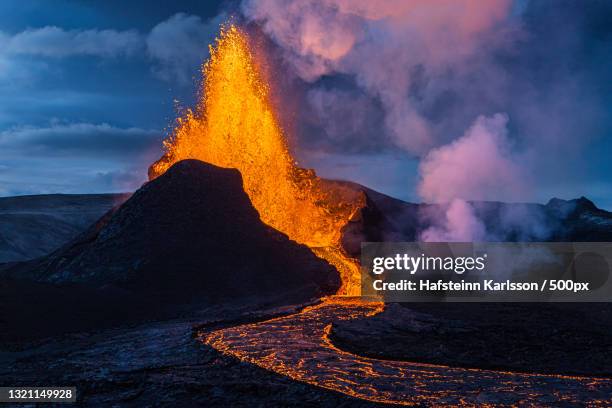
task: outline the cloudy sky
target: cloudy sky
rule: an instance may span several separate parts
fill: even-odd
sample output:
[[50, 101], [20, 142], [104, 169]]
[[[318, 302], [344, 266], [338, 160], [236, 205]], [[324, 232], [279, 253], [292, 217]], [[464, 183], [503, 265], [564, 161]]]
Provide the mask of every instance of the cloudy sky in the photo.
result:
[[277, 93], [295, 108], [291, 126], [297, 156], [324, 176], [351, 179], [403, 199], [435, 201], [454, 198], [546, 201], [553, 196], [572, 198], [585, 195], [604, 208], [612, 209], [612, 73], [612, 3], [604, 0], [572, 1], [440, 1], [434, 10], [430, 2], [389, 0], [372, 7], [373, 2], [337, 0], [249, 0], [224, 2], [180, 1], [171, 2], [68, 0], [47, 1], [5, 0], [0, 3], [0, 196], [24, 194], [127, 191], [144, 182], [147, 166], [160, 155], [160, 143], [175, 118], [177, 106], [193, 105], [199, 67], [220, 25], [231, 13], [266, 40], [280, 74]]
[[175, 115], [177, 101], [185, 106], [193, 103], [198, 66], [206, 56], [208, 44], [215, 37], [218, 26], [218, 5], [207, 2], [174, 2], [170, 5], [159, 2], [133, 1], [126, 7], [123, 2], [73, 1], [7, 1], [0, 2], [0, 195], [30, 194], [60, 192], [98, 192], [130, 190], [144, 180], [148, 163], [160, 154], [159, 145]]

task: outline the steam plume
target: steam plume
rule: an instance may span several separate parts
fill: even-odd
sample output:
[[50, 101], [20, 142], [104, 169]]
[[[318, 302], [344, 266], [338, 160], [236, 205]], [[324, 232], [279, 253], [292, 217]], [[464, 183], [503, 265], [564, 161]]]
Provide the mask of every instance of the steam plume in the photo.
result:
[[488, 40], [496, 24], [508, 14], [509, 2], [505, 0], [482, 2], [470, 0], [445, 0], [433, 2], [417, 0], [380, 2], [337, 0], [303, 1], [245, 0], [242, 9], [246, 17], [259, 23], [267, 34], [281, 47], [287, 60], [304, 81], [314, 82], [325, 75], [341, 73], [354, 76], [359, 86], [371, 96], [380, 100], [385, 110], [384, 124], [395, 146], [415, 154], [423, 154], [436, 144], [429, 122], [423, 115], [418, 103], [409, 94], [423, 70], [432, 75], [441, 75], [452, 66], [460, 65]]
[[512, 151], [507, 135], [507, 127], [508, 117], [503, 114], [497, 114], [491, 117], [480, 116], [463, 136], [449, 144], [432, 150], [422, 159], [420, 166], [421, 181], [418, 187], [419, 195], [427, 201], [446, 202], [456, 199], [473, 200], [503, 200], [516, 201], [525, 196], [527, 175], [518, 163], [518, 157]]
[[420, 173], [421, 179], [418, 189], [420, 196], [427, 201], [440, 202], [446, 205], [445, 213], [441, 220], [435, 217], [430, 217], [435, 224], [422, 233], [421, 239], [425, 241], [467, 241], [484, 240], [486, 235], [483, 223], [476, 217], [472, 208], [465, 200], [481, 200], [502, 199], [514, 201], [523, 196], [526, 188], [525, 181], [527, 177], [511, 151], [507, 136], [507, 115], [497, 114], [490, 118], [480, 116], [462, 137], [449, 144], [430, 151], [420, 164]]
[[[478, 212], [468, 200], [499, 200], [512, 201], [550, 198], [551, 191], [533, 187], [535, 182], [551, 184], [572, 173], [585, 146], [603, 132], [600, 124], [606, 109], [604, 90], [597, 90], [610, 80], [585, 61], [609, 61], [609, 40], [606, 48], [606, 31], [587, 22], [607, 12], [603, 3], [588, 10], [568, 1], [561, 0], [553, 5], [530, 1], [416, 0], [374, 2], [362, 0], [242, 0], [241, 9], [246, 20], [256, 23], [277, 47], [290, 70], [306, 89], [300, 121], [303, 126], [302, 145], [333, 153], [401, 151], [420, 160], [417, 192], [423, 201], [440, 203], [444, 211], [438, 218], [425, 214], [424, 219], [436, 221], [422, 235], [422, 239], [494, 239], [475, 216]], [[534, 222], [532, 230], [516, 231], [517, 222], [527, 228], [526, 218], [538, 219], [524, 207], [499, 222], [512, 224], [514, 233], [544, 236], [546, 228]]]

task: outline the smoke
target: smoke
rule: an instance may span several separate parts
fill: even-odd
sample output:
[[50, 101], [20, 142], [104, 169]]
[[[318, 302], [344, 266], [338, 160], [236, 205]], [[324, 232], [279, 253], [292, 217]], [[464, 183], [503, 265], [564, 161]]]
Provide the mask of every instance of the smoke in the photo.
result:
[[[604, 122], [610, 93], [608, 66], [596, 61], [609, 62], [610, 30], [605, 17], [612, 10], [604, 1], [584, 7], [572, 1], [547, 2], [498, 0], [487, 1], [467, 0], [391, 0], [383, 2], [360, 0], [243, 0], [240, 7], [246, 20], [257, 24], [275, 45], [291, 74], [297, 77], [306, 91], [298, 117], [301, 149], [333, 153], [398, 153], [419, 160], [416, 191], [423, 201], [439, 203], [421, 216], [429, 224], [420, 237], [427, 240], [493, 240], [508, 235], [544, 239], [549, 229], [532, 207], [517, 204], [513, 210], [501, 210], [496, 231], [486, 231], [476, 200], [548, 200], [552, 184], [567, 189], [559, 180], [574, 176], [583, 165], [586, 146], [606, 133]], [[412, 175], [406, 174], [407, 189]]]
[[419, 170], [421, 179], [418, 189], [419, 194], [425, 201], [444, 202], [454, 199], [487, 200], [498, 200], [515, 201], [526, 196], [526, 187], [527, 173], [519, 164], [520, 158], [511, 151], [507, 128], [508, 118], [505, 114], [497, 114], [491, 117], [480, 116], [463, 136], [448, 144], [432, 150], [422, 159]]
[[[318, 126], [323, 126], [327, 137], [327, 143], [341, 148], [344, 152], [357, 153], [364, 150], [370, 153], [379, 150], [379, 144], [376, 138], [371, 137], [379, 132], [383, 122], [382, 114], [379, 107], [365, 93], [350, 89], [328, 89], [324, 87], [316, 87], [309, 90], [306, 94], [306, 110], [303, 116], [303, 123], [314, 129]], [[350, 143], [356, 139], [363, 140], [363, 143]]]
[[482, 2], [467, 0], [446, 0], [431, 2], [418, 0], [375, 3], [363, 0], [278, 1], [274, 0], [245, 0], [241, 8], [247, 19], [257, 22], [281, 49], [286, 59], [302, 80], [312, 84], [325, 75], [346, 74], [354, 77], [357, 85], [371, 97], [380, 101], [385, 111], [384, 125], [393, 145], [413, 154], [421, 155], [437, 144], [431, 126], [422, 109], [420, 98], [413, 92], [425, 75], [430, 78], [442, 76], [452, 67], [460, 66], [485, 44], [496, 40], [495, 27], [509, 12], [509, 0]]
[[[443, 91], [436, 83], [455, 85], [448, 75], [461, 76], [474, 70], [473, 59], [479, 57], [480, 49], [498, 41], [497, 24], [509, 15], [509, 2], [504, 0], [485, 2], [467, 0], [423, 1], [393, 1], [378, 3], [363, 1], [330, 0], [281, 2], [272, 0], [258, 1], [250, 0], [243, 3], [243, 14], [261, 25], [263, 29], [280, 47], [286, 59], [303, 81], [314, 83], [325, 75], [340, 74], [350, 75], [361, 90], [381, 103], [384, 113], [383, 122], [389, 144], [406, 152], [424, 157], [419, 169], [421, 177], [418, 192], [424, 200], [444, 203], [445, 211], [441, 216], [431, 217], [432, 225], [422, 233], [422, 240], [465, 241], [485, 238], [485, 228], [465, 199], [485, 199], [490, 193], [504, 191], [506, 197], [512, 197], [523, 188], [520, 168], [512, 156], [507, 135], [508, 116], [479, 117], [464, 136], [445, 146], [448, 136], [437, 133], [435, 122], [425, 115], [427, 104]], [[361, 136], [359, 130], [371, 128], [368, 124], [367, 104], [361, 99], [350, 100], [345, 89], [316, 88], [308, 92], [307, 102], [332, 145], [345, 138], [372, 140], [368, 135]]]
[[433, 221], [433, 225], [422, 232], [419, 238], [421, 241], [432, 242], [463, 242], [480, 241], [484, 240], [486, 232], [485, 226], [476, 216], [473, 209], [470, 204], [463, 200], [459, 199], [453, 199], [446, 207], [442, 218], [438, 217]]
[[508, 117], [503, 114], [497, 114], [489, 118], [482, 116], [477, 119], [464, 135], [451, 143], [432, 150], [422, 159], [419, 169], [421, 179], [418, 188], [419, 195], [427, 201], [448, 203], [443, 217], [430, 217], [433, 221], [433, 225], [421, 234], [421, 241], [466, 241], [483, 240], [485, 236], [485, 227], [475, 214], [470, 204], [464, 200], [483, 200], [500, 199], [514, 201], [525, 196], [527, 173], [520, 167], [518, 158], [511, 150], [507, 129]]

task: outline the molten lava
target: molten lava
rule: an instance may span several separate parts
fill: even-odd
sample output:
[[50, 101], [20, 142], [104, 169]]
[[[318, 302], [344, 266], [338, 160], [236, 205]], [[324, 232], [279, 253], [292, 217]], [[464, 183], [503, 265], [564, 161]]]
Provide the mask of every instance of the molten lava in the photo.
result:
[[191, 157], [219, 166], [239, 169], [243, 177], [245, 190], [265, 223], [286, 234], [291, 239], [308, 246], [320, 257], [325, 259], [337, 268], [343, 280], [339, 294], [352, 295], [359, 294], [360, 281], [358, 265], [355, 260], [347, 256], [340, 244], [342, 229], [364, 205], [365, 199], [363, 193], [341, 184], [322, 180], [311, 170], [298, 167], [288, 148], [286, 140], [270, 101], [268, 85], [258, 67], [245, 32], [235, 26], [223, 27], [214, 47], [210, 47], [210, 59], [203, 67], [204, 82], [198, 107], [178, 119], [174, 132], [164, 143], [166, 154], [150, 167], [148, 176], [152, 179], [162, 174], [174, 163]]

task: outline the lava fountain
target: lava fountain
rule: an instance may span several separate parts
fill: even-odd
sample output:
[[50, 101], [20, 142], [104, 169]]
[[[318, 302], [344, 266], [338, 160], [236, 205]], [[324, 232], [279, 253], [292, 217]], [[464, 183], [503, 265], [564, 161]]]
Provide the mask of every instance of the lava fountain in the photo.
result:
[[198, 159], [218, 166], [238, 169], [242, 175], [245, 189], [263, 222], [288, 235], [290, 239], [310, 247], [314, 253], [336, 267], [341, 275], [342, 283], [338, 295], [358, 295], [360, 290], [359, 268], [357, 262], [346, 254], [340, 243], [343, 229], [365, 204], [363, 193], [340, 183], [330, 182], [317, 177], [313, 170], [300, 168], [292, 156], [270, 99], [269, 85], [252, 52], [247, 34], [235, 25], [222, 27], [220, 36], [210, 48], [210, 58], [203, 66], [203, 86], [197, 107], [178, 118], [173, 133], [164, 142], [165, 154], [149, 168], [149, 178], [152, 179], [164, 173], [172, 164], [185, 159]]

